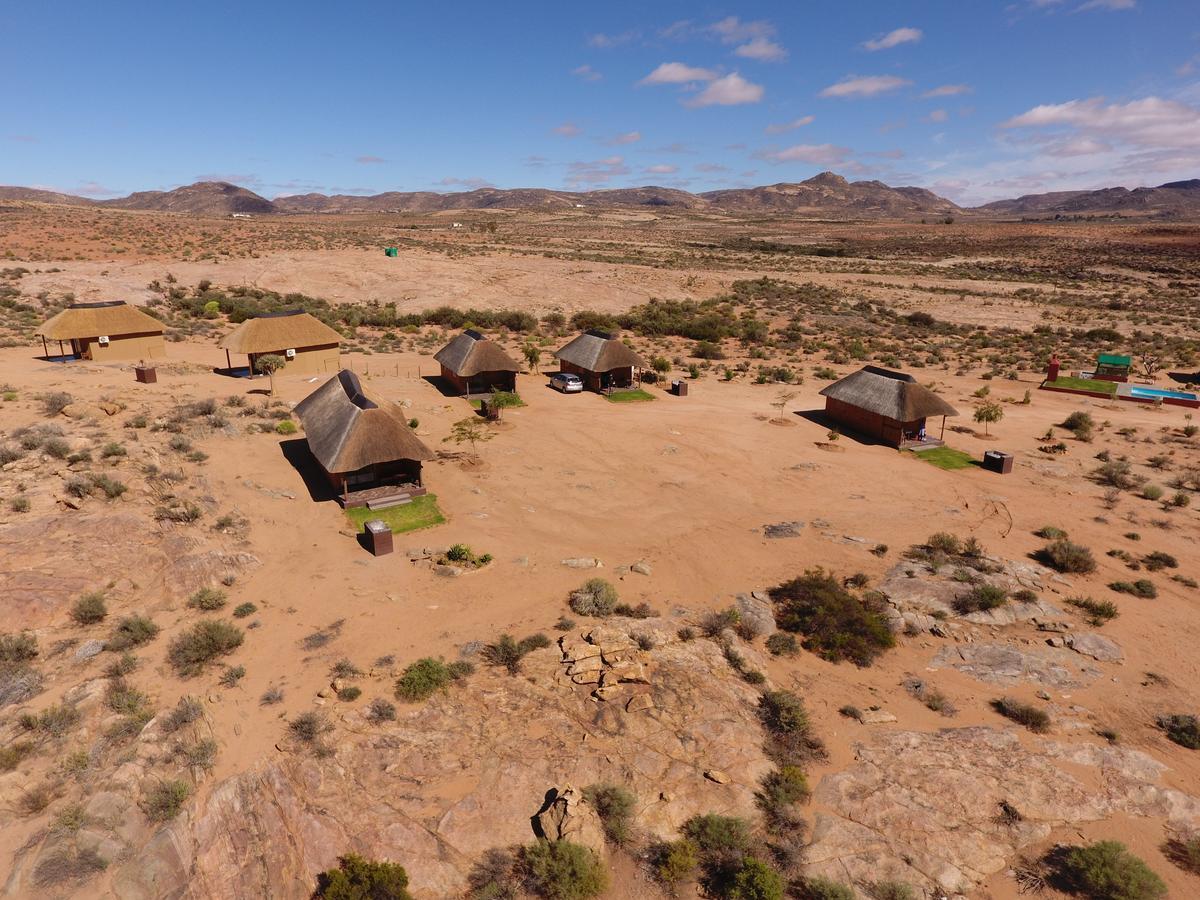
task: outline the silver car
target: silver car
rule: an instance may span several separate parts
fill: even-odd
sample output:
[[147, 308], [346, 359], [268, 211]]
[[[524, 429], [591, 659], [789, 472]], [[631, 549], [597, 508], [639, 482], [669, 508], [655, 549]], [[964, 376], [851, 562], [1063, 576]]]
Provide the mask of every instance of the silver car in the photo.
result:
[[581, 378], [577, 375], [571, 373], [559, 372], [551, 376], [550, 381], [551, 387], [564, 393], [569, 393], [582, 392], [584, 389], [584, 384]]

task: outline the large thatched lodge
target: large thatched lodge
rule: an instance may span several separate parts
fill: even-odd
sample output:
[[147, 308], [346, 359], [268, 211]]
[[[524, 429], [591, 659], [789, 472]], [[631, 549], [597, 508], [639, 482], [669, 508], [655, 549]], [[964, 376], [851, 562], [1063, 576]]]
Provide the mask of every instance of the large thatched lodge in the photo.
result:
[[44, 322], [35, 333], [42, 337], [44, 354], [49, 358], [50, 352], [47, 341], [59, 342], [59, 356], [70, 355], [77, 359], [85, 359], [97, 362], [122, 359], [155, 359], [166, 357], [163, 324], [146, 313], [122, 301], [74, 303]]
[[247, 354], [251, 374], [259, 373], [258, 358], [268, 355], [278, 355], [286, 360], [285, 370], [290, 374], [337, 373], [340, 369], [340, 352], [341, 334], [306, 312], [296, 309], [263, 314], [246, 320], [221, 340], [219, 346], [226, 350], [227, 365], [233, 369], [230, 353]]
[[562, 371], [579, 375], [587, 389], [604, 392], [636, 386], [635, 371], [650, 368], [645, 360], [636, 352], [613, 335], [604, 331], [593, 329], [581, 334], [555, 353]]
[[458, 335], [436, 353], [434, 359], [441, 365], [441, 376], [461, 394], [487, 393], [493, 390], [515, 391], [516, 376], [521, 367], [500, 347], [477, 331], [468, 329]]
[[433, 454], [416, 435], [399, 405], [365, 390], [354, 372], [342, 370], [299, 403], [294, 411], [303, 424], [310, 450], [346, 507], [368, 505], [375, 509], [426, 494], [422, 481], [422, 462], [433, 458]]
[[[820, 394], [826, 397], [826, 418], [850, 430], [895, 447], [940, 445], [946, 417], [959, 415], [957, 411], [939, 396], [920, 384], [909, 374], [869, 365], [820, 390]], [[927, 419], [941, 416], [943, 422], [937, 439], [926, 434]]]

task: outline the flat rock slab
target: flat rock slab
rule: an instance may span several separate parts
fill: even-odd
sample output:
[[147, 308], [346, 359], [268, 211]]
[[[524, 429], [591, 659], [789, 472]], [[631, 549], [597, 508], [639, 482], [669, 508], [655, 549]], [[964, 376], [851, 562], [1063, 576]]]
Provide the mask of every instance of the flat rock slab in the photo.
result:
[[1005, 644], [982, 643], [978, 644], [961, 644], [943, 648], [930, 663], [931, 668], [954, 668], [986, 683], [1004, 686], [1010, 686], [1025, 682], [1056, 688], [1077, 688], [1092, 682], [1102, 675], [1100, 671], [1079, 661], [1079, 657], [1066, 651], [1048, 648], [1044, 650], [1022, 649]]
[[785, 522], [763, 525], [763, 536], [769, 539], [778, 539], [799, 537], [804, 526], [804, 522], [800, 521]]
[[1087, 632], [1078, 632], [1065, 637], [1065, 645], [1076, 652], [1102, 662], [1119, 662], [1123, 660], [1123, 651], [1115, 642], [1098, 634]]
[[738, 594], [736, 598], [736, 605], [741, 621], [747, 623], [760, 636], [768, 636], [777, 632], [777, 627], [772, 604], [768, 594], [756, 591], [749, 594]]

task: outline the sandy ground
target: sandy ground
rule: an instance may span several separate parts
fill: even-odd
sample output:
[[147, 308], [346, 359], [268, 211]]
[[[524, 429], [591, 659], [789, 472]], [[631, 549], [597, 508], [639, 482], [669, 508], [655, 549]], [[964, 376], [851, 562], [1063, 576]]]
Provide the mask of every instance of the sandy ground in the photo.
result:
[[[814, 566], [877, 577], [896, 562], [902, 549], [939, 530], [975, 536], [994, 554], [1020, 560], [1043, 544], [1031, 532], [1051, 523], [1095, 551], [1101, 568], [1060, 593], [1112, 596], [1102, 585], [1130, 575], [1122, 564], [1103, 555], [1128, 530], [1142, 531], [1141, 551], [1162, 550], [1179, 556], [1185, 573], [1196, 576], [1196, 511], [1160, 514], [1157, 505], [1130, 497], [1112, 512], [1101, 504], [1102, 489], [1083, 478], [1099, 449], [1124, 446], [1114, 428], [1133, 425], [1144, 436], [1184, 425], [1184, 411], [1034, 392], [1031, 405], [1010, 405], [992, 440], [947, 431], [949, 443], [976, 456], [996, 447], [1019, 455], [1013, 475], [1003, 477], [977, 469], [947, 472], [909, 456], [843, 436], [832, 452], [821, 447], [827, 428], [805, 414], [820, 408], [819, 381], [801, 387], [782, 424], [771, 421], [777, 387], [702, 379], [685, 399], [655, 391], [656, 402], [617, 405], [591, 394], [564, 396], [547, 389], [543, 376], [522, 375], [518, 387], [528, 406], [508, 412], [475, 466], [451, 460], [427, 465], [426, 482], [449, 521], [440, 527], [395, 538], [399, 553], [373, 559], [349, 535], [337, 504], [312, 502], [299, 475], [283, 456], [278, 435], [216, 436], [200, 444], [210, 460], [197, 470], [222, 510], [238, 510], [252, 521], [247, 547], [263, 564], [231, 588], [231, 602], [254, 601], [261, 621], [235, 658], [249, 670], [241, 687], [222, 696], [216, 724], [222, 749], [210, 784], [276, 753], [281, 716], [308, 710], [333, 661], [348, 652], [361, 666], [386, 653], [405, 661], [429, 654], [451, 656], [467, 641], [545, 630], [566, 610], [565, 595], [587, 577], [642, 560], [652, 565], [652, 576], [627, 575], [617, 583], [623, 600], [659, 607], [720, 608], [738, 592], [773, 586]], [[1126, 664], [1070, 698], [1122, 733], [1124, 745], [1145, 750], [1171, 767], [1167, 782], [1193, 794], [1200, 790], [1200, 757], [1167, 743], [1152, 726], [1155, 713], [1197, 708], [1200, 662], [1193, 650], [1200, 639], [1196, 594], [1159, 577], [1159, 599], [1118, 598], [1123, 615], [1103, 630], [1126, 650]], [[807, 655], [771, 664], [775, 682], [800, 686], [832, 757], [814, 776], [849, 765], [862, 727], [836, 714], [840, 706], [877, 696], [900, 716], [899, 727], [933, 730], [948, 724], [897, 688], [905, 673], [923, 671], [937, 647], [927, 639], [909, 639], [870, 670], [833, 666]], [[224, 378], [203, 369], [223, 362], [214, 346], [188, 342], [169, 346], [172, 360], [198, 363], [189, 374], [162, 368], [158, 385], [135, 385], [127, 366], [37, 362], [26, 348], [0, 349], [0, 380], [18, 387], [23, 397], [62, 388], [85, 400], [118, 395], [132, 411], [164, 409], [170, 401], [251, 393], [266, 384]], [[377, 355], [350, 359], [377, 392], [410, 403], [422, 437], [433, 449], [457, 449], [443, 443], [452, 422], [469, 413], [463, 400], [447, 399], [417, 374], [433, 372], [428, 357]], [[1134, 820], [1099, 824], [1086, 836], [1118, 836], [1144, 855], [1182, 898], [1198, 887], [1158, 854], [1162, 823]], [[460, 543], [495, 556], [486, 572], [447, 580], [409, 562], [406, 548]], [[1036, 437], [1080, 407], [1114, 425], [1093, 446], [1072, 442], [1065, 458], [1038, 453]], [[937, 682], [962, 710], [954, 725], [1001, 722], [986, 706], [1000, 691], [951, 672], [941, 672]], [[573, 278], [565, 266], [537, 287], [528, 272], [472, 293], [472, 302], [508, 304], [514, 283], [548, 297]], [[156, 696], [162, 708], [195, 687], [166, 674], [161, 640], [148, 654], [162, 677]], [[1139, 681], [1148, 669], [1163, 674], [1176, 686], [1169, 704], [1149, 709]], [[306, 655], [297, 643], [314, 630], [344, 617], [343, 638], [328, 649]], [[965, 411], [981, 381], [926, 371], [949, 387], [944, 396]], [[5, 430], [43, 419], [32, 401], [0, 408]], [[113, 285], [133, 285], [157, 273], [151, 263], [107, 268]], [[359, 273], [355, 293], [404, 289], [384, 280], [382, 263]], [[798, 539], [767, 540], [762, 526], [795, 519], [807, 523]], [[280, 377], [279, 397], [295, 403], [316, 386], [305, 379]], [[164, 597], [141, 597], [139, 604], [182, 620], [180, 605]], [[274, 684], [285, 686], [285, 703], [266, 712], [256, 698]], [[604, 561], [599, 573], [565, 568], [560, 560], [583, 555]], [[993, 396], [1018, 398], [1035, 383], [992, 382]], [[287, 278], [287, 260], [275, 259], [253, 270], [258, 278]], [[979, 896], [1015, 897], [1012, 883], [998, 876]], [[658, 287], [625, 285], [625, 300]], [[435, 287], [447, 296], [460, 289], [449, 279]], [[882, 560], [868, 551], [881, 542], [891, 548]], [[13, 830], [0, 854], [24, 839]], [[1033, 687], [1010, 692], [1031, 700]]]

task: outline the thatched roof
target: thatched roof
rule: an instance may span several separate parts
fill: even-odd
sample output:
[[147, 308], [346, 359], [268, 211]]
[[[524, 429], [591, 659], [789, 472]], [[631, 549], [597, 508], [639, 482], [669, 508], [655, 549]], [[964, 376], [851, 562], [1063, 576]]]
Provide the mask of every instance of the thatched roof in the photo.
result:
[[648, 368], [648, 363], [637, 353], [610, 334], [599, 330], [589, 330], [578, 336], [554, 354], [557, 358], [592, 372], [605, 372], [614, 369], [628, 366]]
[[311, 315], [301, 310], [287, 310], [282, 312], [269, 313], [245, 320], [232, 332], [220, 341], [219, 347], [238, 353], [257, 354], [276, 352], [283, 350], [340, 344], [342, 337], [336, 331]]
[[455, 337], [435, 354], [434, 359], [458, 376], [471, 377], [484, 372], [519, 372], [521, 367], [497, 345], [476, 331], [468, 329]]
[[920, 384], [910, 375], [874, 366], [867, 366], [820, 390], [822, 395], [899, 422], [910, 422], [930, 416], [957, 416], [958, 412], [939, 396]]
[[164, 325], [158, 320], [123, 301], [102, 302], [73, 304], [46, 321], [35, 333], [51, 340], [62, 340], [151, 333], [164, 333]]
[[342, 370], [299, 403], [294, 411], [303, 424], [310, 450], [326, 471], [334, 473], [352, 472], [371, 465], [403, 459], [419, 461], [431, 459], [434, 455], [419, 439], [410, 427], [402, 407], [363, 389], [356, 375], [348, 370]]

